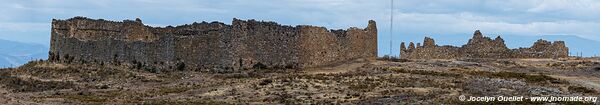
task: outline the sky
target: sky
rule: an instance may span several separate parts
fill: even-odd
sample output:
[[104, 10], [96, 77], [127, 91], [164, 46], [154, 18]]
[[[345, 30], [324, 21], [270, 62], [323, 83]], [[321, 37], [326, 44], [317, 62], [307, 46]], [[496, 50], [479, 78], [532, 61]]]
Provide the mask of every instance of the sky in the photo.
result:
[[[139, 18], [146, 24], [153, 26], [181, 25], [204, 21], [220, 21], [230, 25], [233, 18], [273, 21], [286, 25], [309, 25], [324, 26], [330, 29], [345, 29], [351, 27], [365, 28], [370, 20], [376, 20], [378, 29], [378, 47], [380, 56], [387, 54], [398, 55], [399, 43], [411, 41], [422, 42], [423, 37], [428, 36], [434, 37], [439, 44], [445, 44], [460, 45], [465, 43], [475, 30], [480, 30], [486, 35], [493, 37], [497, 35], [505, 36], [542, 38], [547, 35], [556, 35], [589, 40], [589, 45], [600, 45], [600, 28], [600, 0], [425, 0], [394, 0], [394, 6], [392, 10], [390, 0], [179, 0], [175, 1], [171, 0], [0, 0], [0, 39], [30, 43], [49, 45], [51, 19], [67, 19], [76, 16], [83, 16], [96, 19], [102, 19], [118, 21]], [[507, 41], [508, 47], [529, 47], [535, 39], [525, 43]], [[586, 56], [600, 55], [600, 51], [587, 49]], [[390, 18], [393, 14], [393, 28], [390, 33]]]

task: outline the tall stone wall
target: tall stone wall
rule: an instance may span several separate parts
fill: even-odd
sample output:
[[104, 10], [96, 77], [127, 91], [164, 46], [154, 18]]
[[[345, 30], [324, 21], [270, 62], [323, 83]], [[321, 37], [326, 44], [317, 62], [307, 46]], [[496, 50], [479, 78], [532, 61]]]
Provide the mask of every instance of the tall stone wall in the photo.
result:
[[467, 44], [460, 47], [451, 46], [447, 45], [443, 46], [439, 46], [435, 45], [434, 39], [425, 36], [424, 42], [424, 46], [420, 47], [418, 44], [417, 47], [412, 47], [414, 46], [412, 42], [410, 42], [410, 46], [406, 49], [403, 41], [401, 44], [400, 58], [408, 59], [445, 59], [468, 58], [551, 58], [568, 57], [568, 49], [563, 41], [554, 41], [554, 43], [541, 39], [535, 42], [533, 46], [529, 48], [509, 49], [506, 46], [503, 39], [499, 36], [494, 39], [485, 36], [477, 29]]
[[238, 48], [239, 51], [236, 52], [239, 57], [236, 65], [240, 65], [244, 68], [250, 68], [256, 65], [267, 65], [271, 67], [284, 68], [293, 68], [297, 67], [301, 63], [299, 60], [300, 55], [299, 48], [299, 30], [297, 27], [287, 26], [283, 26], [278, 24], [274, 22], [261, 22], [253, 20], [244, 21], [242, 20], [234, 19], [232, 24], [234, 25], [234, 35], [237, 37], [235, 43], [239, 43]]
[[374, 59], [377, 55], [377, 29], [374, 21], [370, 21], [366, 29], [352, 28], [345, 30], [328, 30], [323, 27], [300, 25], [302, 26], [290, 26], [280, 25], [274, 22], [266, 22], [251, 20], [247, 21], [236, 19], [229, 25], [218, 22], [206, 22], [189, 24], [173, 27], [152, 27], [144, 25], [140, 19], [132, 20], [125, 20], [120, 22], [90, 19], [83, 17], [76, 17], [65, 20], [53, 20], [51, 37], [50, 60], [56, 62], [102, 62], [120, 64], [128, 64], [141, 63], [145, 65], [161, 68], [172, 68], [179, 64], [184, 64], [186, 69], [203, 70], [239, 70], [257, 67], [286, 68], [301, 68], [321, 66], [361, 58]]
[[161, 35], [152, 33], [153, 28], [144, 25], [139, 21], [131, 21], [115, 22], [100, 20], [93, 20], [80, 17], [76, 17], [65, 21], [53, 20], [51, 37], [50, 60], [64, 60], [71, 59], [70, 62], [92, 62], [96, 61], [111, 62], [126, 62], [135, 60], [142, 62], [148, 62], [148, 64], [172, 61], [173, 55], [172, 46], [171, 46], [173, 42], [171, 36]]
[[338, 62], [345, 61], [353, 59], [369, 57], [370, 58], [375, 58], [377, 55], [377, 39], [376, 35], [377, 35], [376, 23], [373, 21], [369, 21], [369, 26], [364, 29], [354, 28], [354, 27], [347, 30], [328, 30], [322, 27], [308, 26], [300, 26], [300, 40], [301, 62], [303, 62], [302, 67], [312, 67], [320, 65], [327, 64], [326, 65]]
[[232, 36], [231, 35], [231, 26], [221, 23], [216, 22], [208, 23], [205, 22], [201, 23], [196, 23], [189, 25], [185, 25], [172, 28], [168, 28], [168, 32], [164, 34], [173, 36], [174, 43], [173, 45], [174, 49], [166, 49], [169, 50], [174, 50], [174, 62], [183, 63], [188, 67], [194, 69], [209, 69], [216, 68], [231, 69], [233, 65], [233, 58], [228, 50], [234, 49], [231, 45]]

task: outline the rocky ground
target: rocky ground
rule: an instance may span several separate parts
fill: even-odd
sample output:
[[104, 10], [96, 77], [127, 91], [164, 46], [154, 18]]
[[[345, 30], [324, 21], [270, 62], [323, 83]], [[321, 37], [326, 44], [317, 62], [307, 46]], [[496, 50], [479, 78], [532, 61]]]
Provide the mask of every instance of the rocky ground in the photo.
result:
[[[0, 104], [178, 104], [326, 104], [330, 103], [343, 104], [517, 104], [546, 104], [550, 102], [533, 102], [529, 101], [515, 102], [466, 102], [458, 100], [460, 96], [599, 96], [600, 86], [600, 58], [565, 58], [563, 59], [473, 59], [437, 60], [361, 60], [335, 65], [329, 67], [311, 68], [300, 70], [259, 68], [240, 72], [223, 74], [198, 71], [187, 71], [165, 70], [161, 72], [131, 69], [123, 66], [112, 66], [101, 64], [59, 64], [42, 61], [33, 61], [18, 68], [0, 69]], [[553, 102], [559, 104], [599, 104], [586, 102]]]

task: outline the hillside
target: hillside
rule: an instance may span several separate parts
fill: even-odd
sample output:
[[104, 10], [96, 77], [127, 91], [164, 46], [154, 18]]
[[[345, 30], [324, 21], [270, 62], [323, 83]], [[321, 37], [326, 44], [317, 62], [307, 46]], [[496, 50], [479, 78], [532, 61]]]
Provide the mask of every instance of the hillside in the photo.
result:
[[[0, 104], [132, 104], [136, 103], [151, 104], [307, 104], [311, 103], [324, 104], [330, 103], [349, 104], [499, 104], [505, 104], [510, 102], [497, 102], [485, 103], [460, 101], [459, 98], [463, 96], [537, 96], [600, 96], [600, 59], [574, 59], [470, 59], [448, 60], [378, 60], [374, 61], [360, 60], [324, 67], [299, 70], [288, 69], [258, 68], [225, 74], [199, 71], [191, 71], [139, 69], [103, 64], [65, 64], [51, 63], [44, 61], [34, 61], [14, 69], [0, 69], [0, 94]], [[512, 104], [542, 104], [547, 103], [570, 104], [592, 104], [588, 102], [539, 102], [523, 101]]]

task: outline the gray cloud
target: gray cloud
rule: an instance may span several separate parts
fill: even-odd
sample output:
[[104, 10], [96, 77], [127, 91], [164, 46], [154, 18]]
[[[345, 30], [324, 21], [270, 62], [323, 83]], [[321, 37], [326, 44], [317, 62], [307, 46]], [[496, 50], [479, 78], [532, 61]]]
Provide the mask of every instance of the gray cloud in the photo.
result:
[[[372, 19], [378, 21], [379, 35], [382, 43], [388, 43], [389, 29], [390, 4], [389, 0], [179, 0], [175, 1], [159, 0], [22, 0], [18, 1], [3, 1], [0, 18], [0, 39], [21, 38], [9, 36], [16, 33], [24, 34], [26, 30], [34, 34], [49, 35], [49, 25], [52, 18], [64, 19], [76, 16], [87, 16], [93, 18], [101, 18], [113, 20], [133, 19], [140, 16], [145, 23], [157, 26], [189, 24], [195, 21], [221, 21], [229, 24], [232, 18], [251, 19], [274, 21], [287, 25], [293, 25], [306, 24], [322, 26], [335, 29], [351, 27], [363, 27], [367, 25], [367, 20]], [[399, 35], [413, 35], [417, 37], [434, 34], [462, 34], [467, 35], [477, 28], [489, 33], [496, 34], [527, 35], [531, 36], [552, 34], [573, 35], [594, 40], [600, 41], [600, 30], [596, 29], [600, 24], [600, 1], [593, 0], [429, 0], [425, 1], [419, 0], [395, 0], [395, 24], [394, 32]], [[395, 41], [406, 40], [395, 35]], [[380, 44], [381, 49], [387, 48], [386, 44]], [[31, 37], [35, 38], [48, 38], [46, 37]]]

